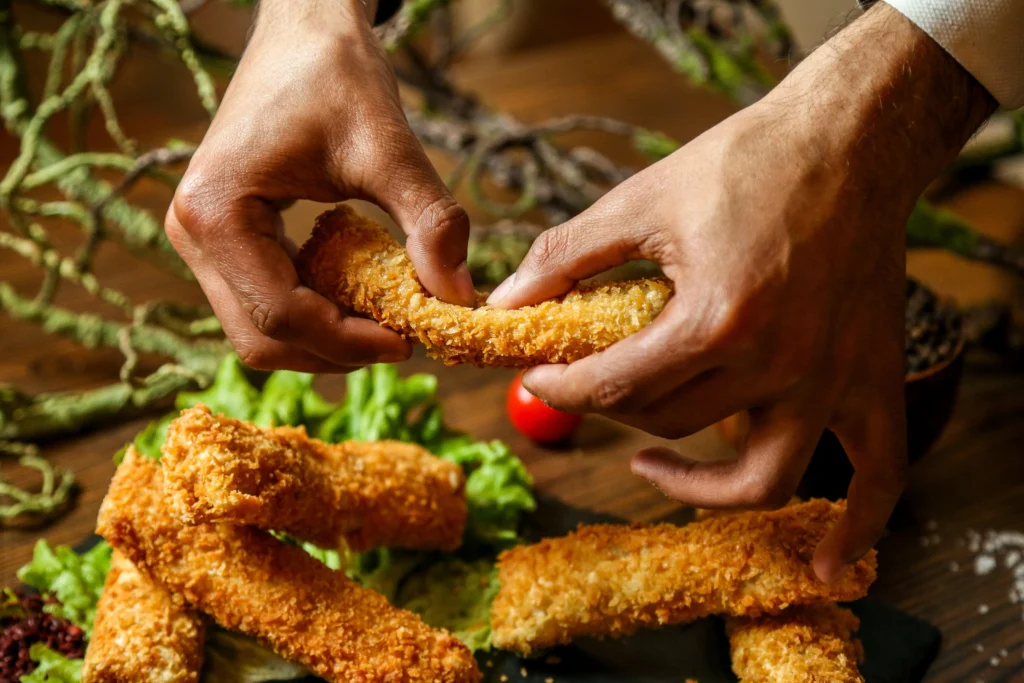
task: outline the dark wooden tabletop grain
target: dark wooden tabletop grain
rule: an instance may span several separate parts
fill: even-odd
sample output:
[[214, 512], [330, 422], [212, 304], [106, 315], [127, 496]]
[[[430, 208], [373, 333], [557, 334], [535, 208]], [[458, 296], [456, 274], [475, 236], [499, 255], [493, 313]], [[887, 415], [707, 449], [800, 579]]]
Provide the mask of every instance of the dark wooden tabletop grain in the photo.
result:
[[[970, 531], [1024, 530], [1024, 369], [990, 356], [970, 355], [958, 404], [946, 433], [930, 454], [914, 466], [905, 498], [880, 546], [880, 571], [873, 596], [936, 624], [943, 631], [945, 645], [927, 680], [952, 683], [1024, 681], [1024, 601], [1015, 605], [1010, 598], [1014, 572], [1002, 566], [981, 577], [973, 569], [974, 554], [964, 540]], [[730, 112], [715, 98], [688, 90], [647, 48], [622, 36], [532, 52], [503, 62], [480, 63], [459, 67], [458, 78], [487, 99], [529, 120], [570, 113], [610, 114], [688, 139]], [[535, 447], [516, 434], [504, 416], [504, 392], [512, 373], [463, 367], [446, 368], [419, 355], [402, 369], [437, 373], [449, 421], [481, 438], [506, 440], [526, 462], [539, 488], [577, 505], [614, 513], [633, 520], [650, 520], [678, 507], [629, 473], [628, 460], [650, 437], [598, 418], [588, 418], [572, 447], [555, 451]], [[47, 529], [0, 529], [0, 585], [9, 584], [40, 536], [54, 543], [75, 544], [92, 531], [97, 510], [113, 470], [112, 454], [150, 419], [141, 418], [45, 445], [46, 456], [74, 471], [81, 489], [74, 508]], [[0, 317], [0, 380], [30, 391], [84, 388], [112, 381], [121, 362], [117, 353], [83, 350], [69, 342], [50, 338], [33, 327]], [[169, 76], [156, 87], [126, 92], [134, 102], [131, 115], [123, 116], [127, 129], [145, 144], [174, 136], [198, 140], [204, 127], [195, 107], [183, 101], [184, 86]], [[910, 269], [947, 294], [968, 302], [999, 296], [1024, 304], [1020, 281], [983, 267], [963, 264], [944, 254], [920, 253], [910, 257]], [[954, 200], [954, 206], [990, 234], [1016, 240], [1024, 227], [1024, 194], [992, 185], [973, 189]], [[111, 250], [103, 254], [97, 270], [112, 284], [141, 300], [168, 295], [200, 300], [199, 292]], [[31, 267], [8, 254], [0, 254], [2, 279], [28, 291], [37, 281]], [[709, 458], [722, 450], [713, 433], [703, 433], [674, 445], [689, 455]], [[301, 240], [319, 207], [301, 203], [288, 212], [289, 233]], [[132, 196], [159, 211], [168, 202], [166, 194], [144, 185]], [[326, 376], [319, 386], [333, 399], [340, 395], [344, 380]], [[594, 138], [592, 142], [626, 159], [625, 145]], [[89, 301], [81, 292], [69, 291], [61, 302], [77, 307]], [[10, 139], [0, 138], [0, 161], [9, 162]], [[4, 461], [5, 474], [20, 476]]]

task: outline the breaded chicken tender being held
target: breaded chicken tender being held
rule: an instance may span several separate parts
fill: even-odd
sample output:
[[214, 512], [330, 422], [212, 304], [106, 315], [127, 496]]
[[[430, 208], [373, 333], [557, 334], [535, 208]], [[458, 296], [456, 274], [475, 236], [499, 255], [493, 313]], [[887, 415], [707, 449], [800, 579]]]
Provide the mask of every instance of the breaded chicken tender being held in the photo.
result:
[[467, 517], [464, 474], [458, 465], [437, 457], [418, 445], [394, 441], [326, 443], [308, 437], [304, 428], [268, 428], [213, 414], [203, 405], [183, 411], [169, 426], [162, 461], [167, 495], [171, 509], [185, 523], [224, 522], [286, 532], [296, 538], [327, 548], [347, 547], [358, 552], [380, 547], [451, 551], [460, 546]]
[[668, 524], [648, 526], [604, 525], [582, 527], [574, 534], [504, 551], [499, 557], [499, 591], [490, 614], [495, 646], [528, 654], [533, 650], [567, 643], [579, 636], [622, 636], [644, 628], [687, 622], [710, 615], [755, 616], [778, 613], [791, 606], [853, 600], [864, 596], [875, 577], [875, 551], [871, 551], [832, 585], [819, 582], [810, 564], [816, 546], [841, 515], [846, 506], [821, 499], [771, 512], [752, 512], [713, 518], [680, 527]]
[[220, 626], [254, 637], [286, 659], [300, 664], [331, 683], [477, 683], [482, 675], [469, 649], [449, 633], [431, 628], [412, 612], [392, 607], [384, 596], [349, 579], [343, 572], [331, 570], [298, 547], [279, 540], [261, 530], [227, 524], [183, 525], [170, 511], [163, 494], [163, 479], [160, 466], [130, 450], [118, 469], [100, 511], [97, 531], [149, 576], [196, 609], [211, 616]]
[[429, 295], [423, 288], [406, 253], [384, 227], [343, 205], [319, 216], [312, 236], [301, 248], [296, 265], [303, 283], [342, 307], [371, 317], [385, 326], [425, 345], [429, 355], [451, 365], [469, 363], [484, 367], [530, 367], [542, 364], [570, 363], [604, 349], [653, 322], [672, 296], [672, 285], [667, 279], [659, 278], [591, 286], [581, 285], [558, 299], [514, 310], [497, 309], [483, 304], [486, 297], [478, 293], [478, 309], [448, 304]]
[[853, 635], [859, 627], [859, 620], [850, 610], [834, 605], [819, 605], [806, 607], [794, 607], [777, 616], [726, 619], [726, 629], [729, 636], [733, 669], [742, 683], [865, 683], [857, 664], [863, 657], [863, 648]]
[[165, 589], [145, 576], [122, 554], [115, 551], [97, 607], [94, 630], [85, 655], [82, 676], [82, 683], [198, 683], [203, 661], [204, 625], [202, 617], [174, 599]]

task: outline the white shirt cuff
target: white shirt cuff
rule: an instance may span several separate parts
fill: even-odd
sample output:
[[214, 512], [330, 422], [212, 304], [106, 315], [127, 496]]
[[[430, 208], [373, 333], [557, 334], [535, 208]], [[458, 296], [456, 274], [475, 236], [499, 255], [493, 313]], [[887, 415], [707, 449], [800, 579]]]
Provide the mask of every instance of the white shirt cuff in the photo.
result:
[[927, 33], [947, 51], [992, 94], [1001, 105], [1008, 109], [1014, 109], [1024, 106], [1024, 0], [885, 0], [893, 7]]

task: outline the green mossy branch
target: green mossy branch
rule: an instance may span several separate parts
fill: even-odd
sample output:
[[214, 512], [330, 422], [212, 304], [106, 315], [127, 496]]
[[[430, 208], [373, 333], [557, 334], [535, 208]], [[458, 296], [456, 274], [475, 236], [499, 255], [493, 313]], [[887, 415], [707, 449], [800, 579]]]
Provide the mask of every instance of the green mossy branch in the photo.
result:
[[[132, 302], [127, 294], [104, 286], [93, 260], [101, 244], [111, 243], [186, 280], [194, 279], [165, 236], [161, 217], [132, 203], [128, 191], [144, 176], [176, 187], [173, 165], [188, 161], [194, 150], [190, 145], [172, 143], [141, 153], [121, 122], [111, 88], [122, 62], [138, 45], [174, 57], [191, 76], [198, 100], [211, 118], [218, 107], [215, 75], [230, 75], [237, 61], [191, 34], [187, 16], [207, 0], [24, 0], [66, 17], [53, 34], [22, 30], [16, 25], [10, 1], [0, 0], [0, 116], [7, 131], [19, 141], [16, 158], [0, 179], [0, 209], [9, 224], [0, 234], [0, 247], [24, 257], [44, 274], [35, 297], [18, 292], [10, 283], [0, 282], [0, 312], [88, 348], [115, 348], [123, 357], [119, 381], [90, 391], [30, 395], [0, 385], [0, 452], [40, 471], [43, 480], [39, 491], [24, 491], [1, 480], [0, 525], [21, 519], [44, 520], [66, 508], [72, 485], [71, 475], [52, 469], [29, 442], [66, 434], [147, 410], [181, 389], [207, 386], [229, 346], [210, 308], [187, 306], [170, 301]], [[511, 12], [514, 2], [496, 0], [495, 12], [456, 36], [452, 26], [451, 0], [406, 0], [398, 15], [378, 32], [388, 52], [401, 56], [398, 77], [422, 96], [422, 103], [405, 111], [420, 140], [454, 157], [453, 185], [461, 183], [483, 211], [497, 217], [542, 214], [549, 224], [559, 223], [582, 211], [635, 171], [590, 148], [560, 144], [563, 133], [591, 129], [626, 138], [647, 160], [663, 159], [680, 146], [667, 135], [606, 117], [569, 116], [533, 125], [486, 106], [451, 82], [447, 68], [469, 44]], [[730, 12], [707, 12], [691, 0], [599, 0], [634, 35], [646, 41], [687, 80], [743, 106], [760, 98], [774, 82], [764, 63], [789, 58], [793, 43], [775, 5], [768, 0], [735, 0]], [[978, 233], [954, 215], [922, 202], [908, 224], [908, 239], [1024, 273], [1024, 258]], [[507, 222], [472, 234], [468, 258], [475, 277], [494, 283], [515, 269], [542, 226]], [[76, 286], [115, 310], [111, 318], [54, 306], [54, 297], [64, 286]], [[1024, 115], [1016, 113], [1014, 138], [999, 148], [962, 159], [962, 166], [983, 167], [1024, 150]], [[77, 227], [85, 238], [72, 255], [57, 250], [46, 231], [57, 220]], [[50, 58], [43, 84], [34, 90], [27, 87], [19, 53], [27, 49]], [[84, 131], [92, 113], [100, 116], [110, 139], [103, 149], [86, 149]], [[49, 131], [58, 112], [68, 113], [71, 144], [61, 149]], [[490, 198], [485, 189], [494, 186], [510, 194], [507, 203]], [[164, 363], [146, 377], [137, 376], [146, 360]], [[99, 172], [121, 175], [111, 183], [96, 176]]]

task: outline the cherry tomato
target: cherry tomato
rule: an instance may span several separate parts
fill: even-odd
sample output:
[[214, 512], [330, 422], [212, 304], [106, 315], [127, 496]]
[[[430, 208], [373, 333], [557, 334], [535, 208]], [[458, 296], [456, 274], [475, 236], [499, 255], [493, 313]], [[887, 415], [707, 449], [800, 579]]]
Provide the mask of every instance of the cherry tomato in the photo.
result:
[[520, 433], [538, 444], [554, 444], [566, 441], [575, 432], [582, 420], [582, 416], [559, 411], [544, 404], [542, 400], [528, 392], [522, 384], [521, 375], [517, 375], [510, 385], [507, 393], [506, 402], [507, 412], [512, 423]]

